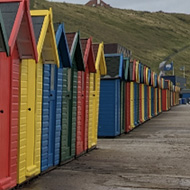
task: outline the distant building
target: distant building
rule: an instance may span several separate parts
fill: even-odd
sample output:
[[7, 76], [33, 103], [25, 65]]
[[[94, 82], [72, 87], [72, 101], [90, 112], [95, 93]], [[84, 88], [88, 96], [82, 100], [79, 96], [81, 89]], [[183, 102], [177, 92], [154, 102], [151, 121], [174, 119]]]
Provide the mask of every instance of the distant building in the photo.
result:
[[118, 54], [122, 53], [124, 57], [131, 57], [132, 55], [132, 51], [129, 50], [117, 43], [112, 43], [108, 44], [104, 44], [104, 53], [106, 54], [110, 54], [117, 53], [115, 54], [120, 53]]
[[186, 89], [186, 85], [187, 81], [186, 78], [181, 77], [177, 76], [163, 76], [161, 77], [167, 80], [171, 80], [172, 81], [174, 85], [178, 86], [182, 89]]
[[104, 1], [100, 0], [91, 0], [85, 4], [86, 6], [97, 7], [101, 7], [110, 8], [111, 6], [110, 5], [105, 3]]

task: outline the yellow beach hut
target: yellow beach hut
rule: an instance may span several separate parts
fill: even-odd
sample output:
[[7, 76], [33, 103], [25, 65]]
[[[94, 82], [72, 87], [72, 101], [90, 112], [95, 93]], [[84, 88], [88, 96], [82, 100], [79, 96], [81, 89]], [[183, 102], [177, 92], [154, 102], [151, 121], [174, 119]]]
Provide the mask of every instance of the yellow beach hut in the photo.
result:
[[101, 75], [106, 75], [107, 71], [105, 59], [104, 54], [104, 44], [102, 43], [98, 44], [93, 44], [93, 47], [94, 55], [96, 59], [95, 63], [96, 73], [90, 73], [90, 77], [89, 96], [89, 115], [88, 142], [88, 149], [90, 149], [95, 148], [97, 144], [98, 124], [99, 108], [100, 88], [100, 83]]
[[41, 153], [41, 135], [42, 113], [42, 93], [43, 79], [43, 64], [56, 64], [59, 68], [59, 61], [53, 25], [52, 16], [52, 9], [48, 10], [39, 10], [31, 11], [31, 13], [34, 30], [37, 45], [38, 57], [38, 62], [36, 65], [35, 60], [30, 59], [22, 61], [21, 66], [21, 70], [20, 97], [20, 107], [19, 130], [19, 137], [18, 160], [18, 182], [19, 184], [32, 177], [40, 173]]

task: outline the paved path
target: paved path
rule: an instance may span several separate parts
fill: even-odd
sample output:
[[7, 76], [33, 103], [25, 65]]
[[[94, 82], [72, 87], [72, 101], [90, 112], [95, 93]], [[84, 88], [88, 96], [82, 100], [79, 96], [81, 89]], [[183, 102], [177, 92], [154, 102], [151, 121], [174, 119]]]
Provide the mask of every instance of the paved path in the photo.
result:
[[25, 186], [24, 190], [106, 190], [158, 190], [162, 189], [165, 190], [169, 189], [174, 190], [190, 189], [190, 106], [188, 105], [174, 107], [171, 111], [162, 113], [162, 114], [134, 130], [130, 134], [121, 136], [114, 139], [101, 139], [98, 143], [98, 149], [93, 151], [86, 155], [41, 177], [29, 184]]

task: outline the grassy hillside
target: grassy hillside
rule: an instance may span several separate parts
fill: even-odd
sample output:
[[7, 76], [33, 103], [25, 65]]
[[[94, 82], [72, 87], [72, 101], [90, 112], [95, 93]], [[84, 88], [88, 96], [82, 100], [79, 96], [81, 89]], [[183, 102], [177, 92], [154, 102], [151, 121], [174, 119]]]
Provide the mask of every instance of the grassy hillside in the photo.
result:
[[190, 15], [180, 14], [171, 14], [159, 12], [155, 13], [143, 12], [129, 10], [97, 8], [93, 8], [80, 5], [76, 5], [64, 3], [54, 3], [43, 0], [32, 0], [31, 5], [32, 9], [48, 9], [49, 7], [53, 7], [54, 18], [54, 22], [64, 22], [67, 33], [68, 32], [80, 30], [82, 38], [92, 36], [94, 42], [99, 42], [103, 41], [106, 43], [113, 42], [117, 42], [133, 52], [133, 58], [139, 59], [145, 64], [149, 65], [152, 69], [159, 73], [158, 66], [160, 62], [173, 53], [177, 53], [177, 54], [170, 59], [174, 61], [175, 69], [175, 74], [182, 76], [180, 69], [179, 71], [180, 66], [186, 66], [187, 74], [188, 78], [190, 78], [190, 66], [189, 62], [190, 58], [190, 48], [187, 49], [178, 53], [177, 52], [182, 48], [190, 44]]

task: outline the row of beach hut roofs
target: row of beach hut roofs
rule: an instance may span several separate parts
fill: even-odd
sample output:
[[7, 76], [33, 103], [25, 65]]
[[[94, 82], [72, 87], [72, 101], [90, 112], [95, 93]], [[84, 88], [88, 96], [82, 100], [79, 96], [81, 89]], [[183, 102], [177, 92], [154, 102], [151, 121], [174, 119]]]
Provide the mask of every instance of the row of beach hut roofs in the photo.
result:
[[113, 44], [106, 44], [104, 54], [104, 43], [92, 44], [92, 38], [80, 39], [80, 32], [65, 33], [64, 25], [60, 24], [54, 27], [53, 23], [52, 10], [39, 10], [29, 11], [29, 0], [0, 0], [0, 190], [10, 189], [56, 166], [81, 155], [97, 146], [97, 136], [116, 136], [122, 133], [131, 131], [136, 126], [155, 116], [163, 110], [169, 110], [172, 105], [178, 105], [179, 89], [170, 82], [160, 78], [148, 67], [135, 60], [131, 61], [129, 55], [118, 49], [110, 48]]

